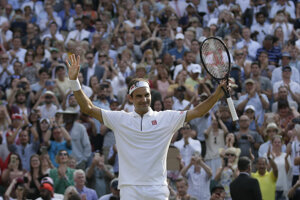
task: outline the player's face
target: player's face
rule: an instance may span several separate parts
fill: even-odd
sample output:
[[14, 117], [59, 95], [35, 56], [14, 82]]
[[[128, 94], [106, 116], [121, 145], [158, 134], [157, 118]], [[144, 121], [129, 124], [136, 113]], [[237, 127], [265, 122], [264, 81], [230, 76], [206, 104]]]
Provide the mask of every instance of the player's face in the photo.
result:
[[135, 111], [139, 114], [144, 114], [148, 112], [150, 106], [151, 100], [151, 96], [150, 89], [145, 87], [143, 87], [136, 89], [132, 94], [132, 96], [129, 96], [130, 100], [133, 102], [135, 109]]

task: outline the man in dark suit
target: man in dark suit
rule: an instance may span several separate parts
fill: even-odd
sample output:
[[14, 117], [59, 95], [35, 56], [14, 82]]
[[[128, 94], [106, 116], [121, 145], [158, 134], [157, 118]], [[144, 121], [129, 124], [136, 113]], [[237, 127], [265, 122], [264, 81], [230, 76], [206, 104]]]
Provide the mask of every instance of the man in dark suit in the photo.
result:
[[233, 200], [262, 200], [262, 197], [258, 181], [255, 179], [250, 177], [251, 171], [251, 162], [249, 158], [247, 157], [241, 157], [238, 162], [238, 168], [240, 172], [240, 174], [230, 185], [230, 191], [232, 199]]
[[[97, 76], [99, 82], [101, 80], [104, 74], [105, 70], [105, 69], [103, 66], [97, 65], [94, 63], [94, 56], [93, 52], [89, 51], [85, 54], [85, 57], [87, 61], [87, 64], [86, 62], [81, 70], [81, 74], [82, 73], [84, 79], [83, 84], [89, 86], [89, 83], [90, 77], [94, 75]], [[99, 57], [103, 56], [99, 54]]]

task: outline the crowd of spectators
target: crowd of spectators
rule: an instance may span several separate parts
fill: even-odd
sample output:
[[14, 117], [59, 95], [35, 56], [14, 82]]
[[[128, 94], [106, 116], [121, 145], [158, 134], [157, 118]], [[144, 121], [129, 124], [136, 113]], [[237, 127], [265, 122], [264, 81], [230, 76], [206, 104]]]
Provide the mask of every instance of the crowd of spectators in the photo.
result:
[[[127, 85], [132, 78], [146, 78], [150, 83], [152, 99], [151, 107], [154, 111], [171, 110], [187, 110], [206, 100], [215, 90], [217, 83], [207, 74], [202, 65], [199, 51], [201, 44], [206, 38], [214, 36], [222, 39], [229, 49], [232, 58], [231, 81], [230, 85], [232, 97], [240, 120], [233, 123], [225, 98], [218, 102], [211, 111], [201, 118], [195, 119], [175, 133], [170, 146], [178, 150], [169, 155], [174, 161], [168, 163], [168, 179], [171, 199], [228, 200], [235, 195], [230, 184], [242, 173], [248, 173], [259, 182], [259, 192], [264, 200], [300, 199], [300, 119], [299, 115], [300, 91], [300, 1], [276, 0], [96, 0], [2, 0], [0, 5], [0, 194], [0, 199], [66, 199], [99, 200], [119, 199], [118, 178], [118, 153], [113, 132], [98, 121], [82, 113], [70, 88], [65, 62], [70, 54], [79, 55], [81, 64], [79, 79], [82, 89], [95, 105], [103, 109], [133, 111], [134, 107], [127, 97]], [[245, 156], [253, 163], [250, 171], [245, 169]], [[239, 157], [242, 163], [238, 169]]]

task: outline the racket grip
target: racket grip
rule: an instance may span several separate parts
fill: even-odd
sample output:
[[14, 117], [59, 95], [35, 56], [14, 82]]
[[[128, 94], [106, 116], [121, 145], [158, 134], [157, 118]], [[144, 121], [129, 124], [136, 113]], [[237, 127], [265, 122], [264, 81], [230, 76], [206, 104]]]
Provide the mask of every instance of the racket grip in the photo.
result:
[[233, 121], [237, 121], [239, 119], [236, 112], [233, 102], [231, 97], [227, 98], [227, 103], [229, 107], [229, 108], [232, 118]]

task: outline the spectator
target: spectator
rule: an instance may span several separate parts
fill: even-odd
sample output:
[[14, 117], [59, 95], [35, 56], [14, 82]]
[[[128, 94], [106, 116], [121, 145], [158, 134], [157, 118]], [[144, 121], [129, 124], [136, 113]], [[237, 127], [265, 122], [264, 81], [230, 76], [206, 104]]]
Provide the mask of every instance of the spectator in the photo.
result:
[[219, 184], [218, 184], [214, 186], [213, 186], [211, 190], [211, 196], [210, 200], [225, 200], [225, 191], [223, 186]]
[[51, 169], [49, 174], [50, 176], [53, 180], [53, 186], [55, 193], [62, 194], [64, 194], [66, 188], [71, 185], [75, 185], [74, 184], [73, 174], [75, 170], [68, 167], [67, 166], [68, 161], [69, 157], [68, 152], [64, 150], [60, 150], [56, 156], [56, 161], [58, 164], [59, 165], [58, 168]]
[[262, 48], [260, 48], [257, 50], [257, 54], [256, 58], [258, 58], [262, 51], [266, 51], [268, 54], [268, 56], [270, 64], [277, 65], [278, 65], [279, 61], [281, 57], [281, 49], [277, 47], [274, 47], [274, 40], [273, 36], [269, 35], [266, 35], [264, 39]]
[[117, 178], [113, 179], [110, 183], [110, 189], [111, 193], [106, 195], [103, 195], [102, 198], [101, 196], [99, 200], [111, 200], [113, 196], [114, 197], [120, 197], [120, 190], [118, 188], [118, 179]]
[[90, 35], [90, 32], [87, 31], [83, 29], [82, 19], [80, 18], [76, 18], [74, 22], [75, 22], [76, 30], [74, 30], [70, 32], [69, 33], [65, 41], [65, 46], [67, 46], [70, 40], [71, 41], [75, 41], [80, 42], [78, 41], [88, 40]]
[[109, 151], [108, 158], [108, 163], [113, 166], [113, 169], [115, 176], [118, 176], [119, 171], [119, 167], [118, 152], [116, 145], [117, 144], [115, 144], [111, 146]]
[[224, 148], [225, 146], [225, 137], [228, 132], [227, 128], [224, 124], [220, 118], [213, 115], [211, 125], [204, 131], [206, 148], [205, 163], [209, 166], [212, 171], [212, 175], [215, 176], [216, 174], [217, 169], [222, 165], [222, 161], [219, 154], [219, 149]]
[[187, 180], [184, 178], [180, 178], [176, 180], [176, 184], [177, 194], [174, 194], [174, 196], [172, 196], [171, 195], [170, 200], [182, 199], [191, 200], [197, 200], [197, 198], [191, 196], [186, 192], [188, 192], [188, 188], [189, 186]]
[[263, 140], [261, 136], [256, 132], [249, 130], [250, 120], [248, 116], [244, 115], [242, 115], [239, 121], [240, 129], [239, 131], [235, 133], [235, 135], [237, 138], [237, 142], [238, 146], [241, 150], [241, 156], [246, 156], [250, 158], [251, 158], [251, 152], [254, 152], [254, 156], [257, 157], [257, 152], [260, 146], [263, 142]]
[[278, 102], [283, 101], [288, 101], [288, 103], [291, 108], [294, 107], [297, 111], [298, 109], [298, 104], [292, 99], [288, 99], [289, 92], [288, 88], [284, 85], [285, 86], [279, 86], [277, 92], [278, 90], [277, 95], [277, 101], [273, 102], [272, 107], [272, 111], [273, 113], [277, 113], [278, 111]]
[[298, 194], [300, 194], [299, 190], [300, 184], [300, 178], [292, 187], [289, 191], [288, 193], [288, 197], [293, 200], [295, 200], [299, 199], [300, 195]]
[[201, 146], [199, 141], [197, 140], [192, 139], [192, 137], [191, 132], [192, 132], [191, 128], [189, 124], [186, 124], [185, 126], [180, 129], [179, 133], [182, 134], [182, 139], [174, 143], [174, 146], [178, 148], [182, 157], [184, 164], [187, 165], [189, 164], [193, 154], [196, 152], [199, 154], [201, 154]]
[[210, 196], [209, 191], [210, 179], [212, 175], [212, 171], [209, 166], [205, 164], [205, 163], [200, 155], [194, 154], [191, 159], [190, 163], [184, 167], [181, 171], [182, 176], [186, 176], [187, 178], [189, 187], [188, 188], [188, 194], [197, 198], [198, 199], [208, 200]]
[[[50, 119], [54, 117], [59, 107], [59, 103], [58, 100], [55, 95], [52, 91], [47, 90], [44, 94], [42, 94], [34, 106], [33, 109], [39, 109], [41, 113], [41, 117], [44, 118]], [[39, 104], [43, 103], [44, 101], [44, 104], [42, 105]]]
[[[19, 131], [21, 129], [19, 136], [20, 144], [15, 144], [14, 142], [16, 137], [18, 133], [16, 130], [8, 140], [8, 148], [11, 152], [16, 153], [20, 156], [23, 168], [28, 171], [30, 170], [30, 159], [33, 154], [37, 153], [37, 152], [39, 148], [39, 137], [37, 131], [33, 128], [23, 127], [19, 127]], [[33, 135], [34, 139], [32, 143], [29, 143], [29, 130], [32, 135]]]
[[77, 112], [74, 112], [76, 111], [70, 109], [66, 109], [63, 113], [63, 117], [65, 125], [65, 129], [67, 130], [71, 137], [72, 155], [72, 156], [76, 158], [77, 162], [77, 168], [81, 168], [85, 169], [89, 156], [90, 158], [91, 152], [91, 146], [89, 138], [85, 127], [81, 124], [75, 121], [77, 117]]
[[26, 55], [26, 49], [22, 48], [21, 45], [21, 38], [19, 37], [14, 37], [12, 40], [13, 47], [9, 52], [10, 59], [10, 63], [14, 63], [16, 61], [20, 61], [18, 62], [24, 63], [25, 53]]
[[175, 37], [175, 39], [176, 47], [169, 50], [168, 53], [172, 56], [173, 56], [175, 61], [179, 64], [181, 64], [184, 56], [184, 54], [187, 50], [183, 45], [184, 39], [184, 35], [181, 33], [177, 33]]
[[85, 173], [83, 170], [79, 169], [80, 170], [75, 170], [74, 173], [73, 177], [74, 177], [75, 186], [78, 192], [81, 196], [82, 198], [83, 196], [87, 199], [91, 200], [95, 200], [99, 199], [97, 197], [96, 191], [92, 189], [86, 187], [85, 184], [86, 180]]
[[[256, 173], [252, 173], [252, 177], [257, 179], [259, 183], [260, 188], [263, 199], [275, 199], [276, 186], [276, 182], [278, 177], [278, 169], [276, 164], [274, 161], [274, 155], [275, 154], [271, 153], [270, 146], [267, 154], [267, 159], [265, 158], [264, 157], [260, 157], [257, 162], [257, 171]], [[269, 171], [267, 171], [267, 160], [268, 159], [270, 165], [272, 169], [269, 173]]]
[[289, 93], [287, 97], [290, 102], [292, 100], [298, 103], [300, 102], [300, 85], [296, 82], [292, 81], [291, 78], [292, 68], [289, 66], [283, 66], [282, 69], [282, 81], [278, 81], [274, 83], [273, 88], [275, 101], [276, 100], [278, 99], [278, 88], [281, 86], [286, 86], [286, 89], [287, 87]]
[[24, 182], [25, 181], [21, 178], [14, 178], [11, 182], [4, 195], [4, 199], [11, 199], [13, 195], [12, 194], [13, 191], [15, 191], [16, 195], [16, 199], [19, 200], [23, 200], [27, 199], [26, 197], [27, 193], [26, 188]]
[[[293, 197], [299, 197], [300, 193], [299, 189], [298, 188], [297, 190], [295, 185], [298, 180], [300, 176], [299, 176], [300, 154], [300, 125], [298, 124], [296, 124], [294, 130], [295, 134], [295, 138], [292, 142], [287, 148], [287, 154], [290, 150], [291, 154], [291, 158], [292, 172], [293, 177], [292, 178], [293, 191], [296, 192]], [[293, 196], [293, 195], [289, 195], [289, 196]]]
[[270, 24], [265, 20], [267, 19], [264, 12], [258, 12], [255, 14], [255, 18], [257, 23], [252, 25], [251, 28], [251, 33], [257, 33], [257, 37], [256, 35], [257, 40], [260, 44], [264, 42], [263, 41], [268, 32]]
[[238, 169], [240, 172], [239, 176], [232, 182], [230, 184], [230, 191], [232, 199], [233, 200], [241, 200], [239, 199], [248, 200], [254, 200], [252, 199], [258, 200], [262, 200], [261, 191], [260, 192], [259, 182], [254, 178], [252, 178], [250, 174], [252, 170], [251, 169], [251, 161], [249, 158], [245, 157], [241, 157], [238, 162]]
[[111, 173], [109, 168], [104, 162], [104, 156], [99, 154], [100, 153], [95, 153], [91, 166], [87, 169], [86, 174], [87, 184], [89, 187], [94, 189], [97, 193], [98, 197], [100, 197], [106, 194], [107, 191], [106, 184], [107, 186], [106, 181], [114, 178], [114, 174]]
[[222, 166], [218, 169], [214, 178], [214, 180], [218, 182], [224, 187], [226, 195], [224, 196], [227, 198], [231, 198], [230, 193], [230, 183], [238, 176], [238, 172], [236, 164], [237, 164], [239, 153], [238, 149], [234, 148], [229, 148], [225, 150], [225, 152], [224, 157], [222, 161]]

